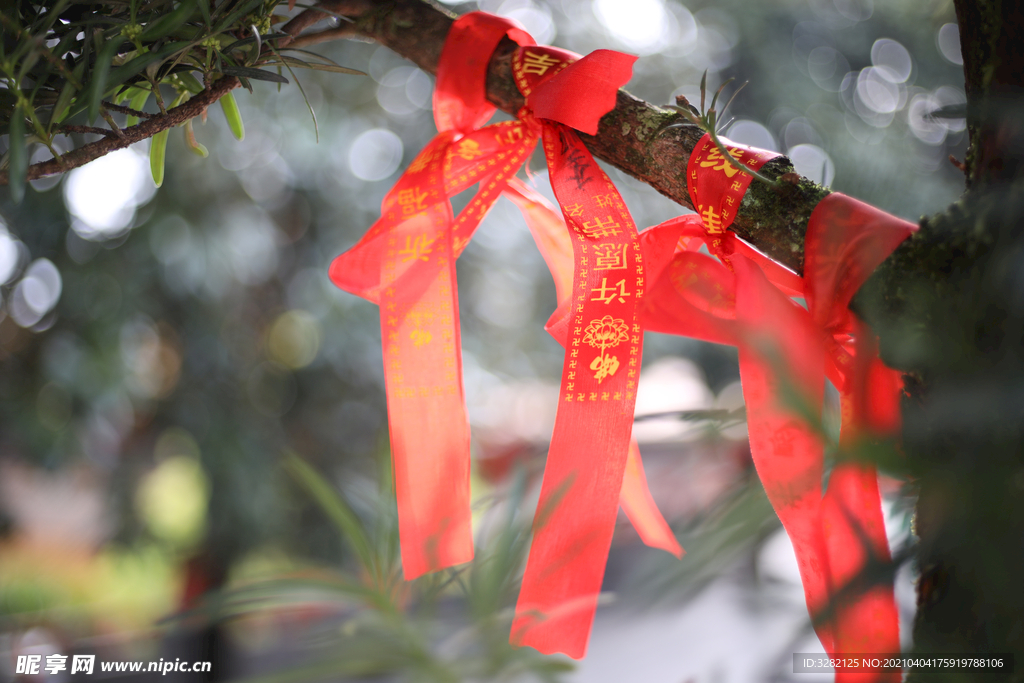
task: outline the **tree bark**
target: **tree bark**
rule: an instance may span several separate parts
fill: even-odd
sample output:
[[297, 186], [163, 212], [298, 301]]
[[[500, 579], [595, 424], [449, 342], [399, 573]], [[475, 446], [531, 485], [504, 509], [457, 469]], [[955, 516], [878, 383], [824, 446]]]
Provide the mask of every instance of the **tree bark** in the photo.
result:
[[1024, 586], [1018, 573], [1024, 561], [1024, 324], [1024, 46], [1024, 12], [1019, 3], [990, 0], [955, 0], [964, 62], [970, 144], [966, 160], [968, 194], [930, 222], [931, 259], [897, 277], [895, 269], [878, 289], [900, 286], [917, 290], [914, 300], [918, 316], [900, 322], [892, 310], [878, 329], [905, 347], [919, 347], [903, 355], [928, 381], [927, 393], [905, 411], [905, 441], [908, 464], [920, 479], [917, 521], [919, 581], [915, 640], [919, 651], [1013, 653], [1017, 661], [1014, 675], [946, 674], [944, 680], [1024, 680]]

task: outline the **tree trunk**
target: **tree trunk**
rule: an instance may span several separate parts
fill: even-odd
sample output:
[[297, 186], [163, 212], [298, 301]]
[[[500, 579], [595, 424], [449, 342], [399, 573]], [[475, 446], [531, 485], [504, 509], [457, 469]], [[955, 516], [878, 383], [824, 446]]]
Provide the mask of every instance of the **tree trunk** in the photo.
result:
[[[908, 462], [919, 483], [917, 526], [919, 549], [918, 615], [914, 635], [917, 651], [1015, 653], [1018, 673], [997, 680], [1024, 681], [1024, 585], [1018, 572], [1024, 563], [1024, 165], [1024, 12], [1019, 3], [982, 0], [955, 0], [964, 60], [970, 142], [966, 160], [968, 193], [957, 203], [922, 226], [932, 246], [920, 253], [931, 257], [919, 264], [893, 263], [884, 282], [871, 283], [875, 294], [900, 288], [913, 293], [913, 315], [894, 307], [871, 320], [889, 347], [897, 347], [902, 367], [914, 368], [924, 379], [926, 388], [919, 400], [906, 407], [904, 440]], [[973, 680], [982, 676], [960, 673], [947, 675], [944, 680]]]

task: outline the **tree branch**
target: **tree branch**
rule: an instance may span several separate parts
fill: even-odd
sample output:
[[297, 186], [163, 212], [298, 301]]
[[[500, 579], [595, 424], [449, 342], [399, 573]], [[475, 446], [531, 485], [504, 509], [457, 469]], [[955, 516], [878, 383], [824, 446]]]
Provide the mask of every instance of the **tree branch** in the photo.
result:
[[[160, 132], [181, 124], [190, 119], [200, 115], [223, 95], [239, 85], [238, 79], [233, 77], [224, 77], [208, 85], [206, 89], [180, 105], [159, 116], [147, 115], [149, 118], [132, 127], [121, 129], [121, 135], [117, 136], [110, 131], [96, 129], [106, 136], [102, 139], [86, 144], [56, 158], [34, 164], [28, 168], [27, 180], [32, 180], [69, 171], [107, 154], [148, 138]], [[0, 185], [8, 185], [8, 171], [0, 171]], [[75, 130], [70, 126], [65, 126], [69, 130]]]
[[282, 28], [283, 32], [295, 37], [291, 39], [284, 39], [279, 43], [279, 47], [298, 46], [297, 40], [301, 40], [304, 45], [319, 43], [339, 37], [349, 37], [358, 30], [352, 25], [341, 26], [337, 28], [309, 34], [299, 37], [302, 32], [322, 21], [328, 19], [333, 15], [340, 15], [348, 17], [362, 17], [373, 10], [373, 3], [369, 0], [325, 0], [317, 3], [318, 7], [323, 8], [326, 12], [315, 9], [307, 9], [292, 19]]
[[[597, 157], [654, 188], [680, 204], [692, 208], [685, 175], [689, 155], [704, 133], [696, 126], [688, 125], [666, 129], [667, 124], [684, 122], [675, 111], [659, 108], [620, 90], [616, 108], [603, 117], [596, 136], [581, 135], [585, 144]], [[415, 63], [426, 72], [435, 74], [442, 47], [455, 16], [441, 8], [420, 0], [327, 0], [319, 6], [356, 19], [350, 29], [392, 50]], [[803, 263], [803, 240], [810, 212], [829, 191], [802, 177], [796, 184], [787, 183], [777, 189], [758, 183], [750, 185], [731, 230], [773, 258], [800, 273]], [[517, 45], [506, 38], [491, 57], [487, 80], [487, 98], [500, 109], [514, 115], [525, 103], [512, 78], [511, 57]], [[297, 36], [299, 41], [316, 39], [317, 33], [300, 34], [324, 18], [322, 11], [306, 10], [286, 25], [283, 31]], [[787, 158], [781, 157], [768, 163], [761, 171], [773, 179], [795, 170]]]
[[[427, 72], [435, 75], [441, 51], [455, 15], [424, 0], [322, 0], [316, 9], [307, 9], [289, 21], [281, 30], [294, 37], [282, 39], [278, 47], [309, 45], [345, 36], [360, 35], [391, 49], [410, 60]], [[690, 124], [666, 128], [671, 123], [685, 123], [675, 111], [659, 108], [620, 90], [615, 108], [602, 118], [597, 136], [580, 135], [595, 156], [647, 184], [682, 205], [693, 208], [685, 176], [689, 156], [704, 132]], [[731, 230], [766, 254], [800, 274], [803, 264], [803, 242], [810, 213], [829, 190], [797, 175], [787, 157], [777, 157], [760, 170], [773, 180], [785, 174], [799, 180], [774, 187], [754, 182], [743, 199]], [[178, 124], [198, 114], [237, 84], [237, 79], [225, 79], [165, 115], [155, 117], [123, 131], [124, 138], [108, 138], [90, 143], [59, 158], [31, 166], [28, 179], [63, 172]], [[490, 60], [487, 79], [487, 97], [495, 106], [514, 115], [525, 103], [511, 75], [511, 56], [517, 45], [505, 38]], [[320, 31], [307, 31], [335, 13], [354, 19], [352, 24]], [[6, 183], [6, 173], [0, 173], [0, 184]]]

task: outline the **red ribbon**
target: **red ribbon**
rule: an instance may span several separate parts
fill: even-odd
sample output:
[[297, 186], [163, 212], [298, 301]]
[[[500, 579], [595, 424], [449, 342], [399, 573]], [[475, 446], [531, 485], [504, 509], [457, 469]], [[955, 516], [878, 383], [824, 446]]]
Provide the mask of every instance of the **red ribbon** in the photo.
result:
[[[818, 614], [870, 555], [888, 559], [874, 470], [841, 464], [832, 473], [827, 495], [820, 497], [821, 448], [815, 437], [782, 407], [778, 398], [781, 367], [812, 406], [819, 406], [825, 371], [843, 393], [844, 443], [863, 431], [883, 431], [899, 420], [893, 402], [899, 379], [877, 361], [869, 338], [845, 307], [866, 276], [913, 227], [840, 195], [831, 195], [811, 216], [803, 281], [725, 232], [751, 179], [736, 170], [704, 139], [691, 157], [688, 172], [699, 212], [644, 233], [645, 254], [620, 196], [569, 126], [595, 134], [599, 118], [614, 105], [617, 88], [628, 80], [634, 58], [604, 50], [582, 58], [553, 48], [523, 47], [513, 56], [514, 75], [528, 102], [519, 119], [479, 129], [492, 113], [482, 88], [490, 55], [505, 35], [532, 46], [529, 36], [505, 20], [475, 12], [455, 23], [443, 52], [434, 96], [439, 132], [385, 198], [382, 217], [355, 247], [332, 263], [331, 277], [339, 286], [381, 304], [386, 377], [405, 577], [470, 560], [468, 431], [462, 389], [454, 263], [492, 202], [504, 191], [521, 207], [559, 287], [559, 305], [547, 328], [566, 348], [561, 401], [535, 525], [535, 535], [513, 628], [513, 642], [583, 656], [614, 526], [615, 509], [620, 502], [648, 544], [682, 553], [649, 496], [635, 445], [628, 442], [642, 345], [637, 315], [645, 280], [666, 271], [644, 314], [652, 327], [739, 346], [755, 463], [775, 508], [794, 541], [811, 613]], [[829, 652], [892, 651], [898, 643], [891, 589], [877, 589], [863, 597], [838, 603], [835, 623], [817, 625]], [[536, 196], [512, 177], [542, 135], [554, 188], [571, 233]], [[707, 243], [735, 272], [695, 253], [673, 254], [678, 240]], [[453, 218], [448, 198], [479, 182], [480, 189], [465, 211]], [[758, 169], [771, 155], [733, 145], [731, 153]], [[800, 295], [806, 292], [809, 314], [781, 294]], [[888, 410], [871, 410], [886, 396]]]
[[[468, 431], [462, 394], [461, 363], [453, 264], [498, 193], [503, 191], [520, 206], [559, 286], [560, 312], [566, 310], [573, 277], [572, 238], [546, 201], [513, 177], [540, 135], [542, 124], [524, 111], [523, 121], [504, 122], [480, 129], [495, 109], [483, 98], [487, 63], [498, 42], [507, 34], [522, 44], [532, 45], [532, 38], [509, 21], [482, 13], [469, 13], [455, 22], [442, 52], [435, 91], [435, 117], [440, 133], [416, 159], [385, 199], [382, 217], [358, 244], [333, 262], [330, 277], [340, 287], [381, 304], [387, 390], [404, 572], [407, 578], [471, 559], [468, 469]], [[563, 121], [594, 131], [599, 117], [614, 105], [616, 89], [628, 79], [633, 58], [602, 50], [567, 68], [576, 55], [538, 47], [518, 56], [517, 77], [528, 95], [528, 106], [563, 107], [565, 95], [583, 78], [604, 74], [605, 87], [589, 88], [590, 97], [573, 97], [573, 106], [563, 111]], [[645, 542], [681, 555], [682, 551], [650, 496], [635, 444], [628, 452], [628, 477], [620, 480], [622, 505]], [[480, 190], [468, 207], [454, 220], [448, 198], [479, 182]], [[556, 73], [555, 87], [540, 83]]]
[[[848, 311], [849, 300], [875, 267], [915, 229], [913, 225], [840, 194], [829, 195], [811, 214], [806, 241], [805, 275], [803, 280], [750, 249], [725, 229], [732, 220], [713, 221], [731, 204], [725, 195], [708, 195], [708, 187], [724, 187], [725, 166], [700, 163], [709, 159], [707, 144], [699, 144], [691, 157], [688, 173], [695, 204], [710, 225], [707, 231], [694, 215], [663, 223], [640, 237], [656, 284], [641, 311], [645, 328], [738, 346], [753, 460], [769, 498], [794, 544], [809, 610], [821, 640], [829, 654], [899, 651], [897, 615], [891, 586], [876, 586], [860, 592], [847, 588], [872, 556], [878, 563], [890, 560], [874, 467], [842, 462], [831, 471], [827, 492], [822, 496], [823, 444], [783, 396], [798, 397], [807, 412], [820, 413], [824, 379], [827, 375], [841, 392], [843, 407], [842, 443], [851, 444], [865, 432], [887, 433], [898, 424], [898, 376], [878, 361], [871, 334]], [[729, 256], [733, 271], [702, 254], [678, 249], [677, 244], [692, 248], [701, 240], [722, 257]], [[735, 147], [743, 160], [763, 156], [761, 152]], [[806, 295], [808, 311], [793, 303], [787, 295]], [[828, 606], [834, 610], [832, 619], [822, 619]], [[899, 680], [883, 674], [873, 680]]]
[[[585, 652], [613, 532], [628, 456], [643, 337], [635, 314], [644, 289], [644, 268], [636, 228], [618, 192], [568, 125], [595, 132], [598, 118], [614, 105], [616, 90], [629, 78], [634, 57], [601, 50], [578, 60], [574, 54], [552, 48], [522, 47], [513, 56], [513, 75], [528, 104], [520, 116], [525, 125], [540, 128], [553, 189], [571, 233], [573, 254], [573, 285], [552, 328], [558, 339], [564, 326], [566, 350], [558, 411], [534, 526], [534, 536], [512, 627], [512, 641], [548, 653], [559, 651], [579, 659]], [[549, 119], [537, 119], [527, 110], [538, 105]], [[605, 75], [595, 82], [593, 74]]]
[[[514, 192], [506, 194], [522, 211], [536, 243], [555, 281], [557, 305], [546, 326], [547, 331], [565, 348], [567, 339], [574, 271], [573, 240], [562, 219], [550, 209], [547, 200], [529, 188], [514, 181], [510, 184]], [[661, 549], [681, 558], [683, 551], [668, 524], [658, 509], [649, 490], [638, 445], [631, 439], [619, 501], [620, 506], [644, 543], [650, 547]]]
[[[455, 261], [486, 212], [530, 153], [532, 140], [495, 141], [493, 132], [474, 131], [495, 111], [480, 94], [489, 56], [505, 34], [525, 42], [533, 42], [524, 31], [487, 15], [476, 16], [471, 24], [455, 24], [442, 57], [457, 62], [470, 79], [460, 80], [451, 72], [438, 76], [435, 115], [439, 133], [417, 157], [383, 201], [382, 216], [353, 248], [336, 258], [329, 272], [334, 284], [380, 305], [389, 422], [404, 575], [410, 580], [426, 572], [469, 561], [473, 555], [470, 504], [469, 428], [463, 392]], [[481, 187], [466, 209], [453, 219], [449, 197], [478, 182]], [[474, 49], [465, 49], [467, 35]]]

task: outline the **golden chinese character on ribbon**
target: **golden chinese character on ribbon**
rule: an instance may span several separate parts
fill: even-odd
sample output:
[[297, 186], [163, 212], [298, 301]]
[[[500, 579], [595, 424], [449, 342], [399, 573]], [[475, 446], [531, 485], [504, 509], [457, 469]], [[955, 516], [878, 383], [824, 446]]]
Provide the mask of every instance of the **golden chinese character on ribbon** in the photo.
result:
[[702, 207], [701, 217], [706, 231], [710, 234], [717, 234], [725, 231], [721, 222], [721, 216], [715, 211], [713, 207], [709, 205], [706, 209]]
[[585, 236], [598, 239], [621, 234], [620, 226], [610, 214], [604, 219], [596, 218], [592, 221], [583, 223], [583, 229]]
[[429, 343], [432, 339], [432, 334], [428, 331], [420, 329], [414, 329], [409, 336], [415, 346], [419, 347]]
[[625, 269], [627, 266], [627, 259], [628, 243], [611, 243], [609, 244], [600, 244], [594, 245], [596, 256], [594, 270], [608, 270]]
[[[734, 166], [723, 156], [716, 146], [710, 150], [706, 160], [699, 163], [702, 168], [713, 167], [712, 170], [725, 172], [728, 177], [732, 177], [740, 171]], [[733, 147], [726, 148], [732, 158], [737, 160], [744, 155], [745, 150]]]
[[550, 67], [559, 63], [559, 60], [547, 54], [540, 54], [526, 51], [523, 62], [522, 72], [540, 75], [545, 74]]
[[610, 193], [609, 194], [599, 195], [595, 195], [594, 198], [597, 204], [600, 208], [604, 208], [615, 205], [615, 195]]
[[424, 261], [429, 261], [428, 255], [432, 253], [432, 246], [435, 240], [422, 235], [414, 237], [410, 236], [406, 236], [405, 248], [397, 253], [402, 256], [402, 263], [417, 259]]
[[399, 190], [397, 200], [402, 209], [403, 217], [409, 217], [427, 210], [424, 201], [428, 197], [428, 193], [418, 188]]
[[517, 125], [508, 128], [508, 129], [504, 134], [496, 133], [495, 138], [499, 144], [513, 144], [523, 139], [523, 130], [521, 126]]
[[625, 279], [620, 280], [616, 285], [609, 287], [607, 284], [607, 278], [602, 278], [601, 288], [592, 288], [590, 292], [598, 292], [598, 295], [590, 299], [590, 301], [598, 301], [607, 304], [618, 297], [619, 303], [624, 303], [627, 296], [631, 296], [631, 294], [625, 291]]
[[418, 173], [424, 170], [430, 162], [434, 161], [435, 155], [431, 152], [424, 151], [415, 158], [408, 168], [408, 172]]
[[614, 375], [620, 364], [618, 358], [614, 356], [598, 356], [590, 365], [591, 370], [595, 371], [594, 377], [599, 383], [606, 377]]
[[419, 327], [423, 326], [424, 322], [429, 322], [434, 320], [434, 312], [428, 309], [424, 309], [422, 305], [418, 305], [408, 312], [407, 317], [412, 323], [414, 327]]
[[463, 139], [458, 145], [455, 151], [455, 154], [465, 160], [470, 161], [478, 157], [483, 156], [484, 152], [480, 149], [480, 145], [477, 141], [470, 139]]

